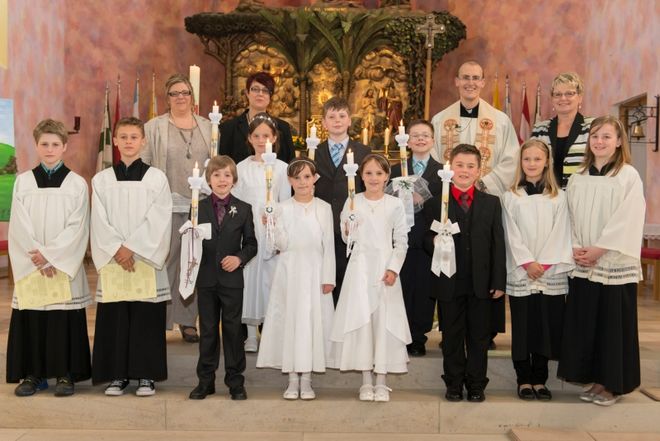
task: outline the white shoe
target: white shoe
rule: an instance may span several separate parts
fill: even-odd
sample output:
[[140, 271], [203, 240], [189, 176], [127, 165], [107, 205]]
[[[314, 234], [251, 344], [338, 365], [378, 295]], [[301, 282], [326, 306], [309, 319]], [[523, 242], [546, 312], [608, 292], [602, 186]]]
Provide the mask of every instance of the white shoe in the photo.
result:
[[300, 398], [304, 400], [313, 400], [316, 398], [315, 391], [312, 389], [311, 384], [311, 380], [303, 378], [302, 380], [301, 378]]
[[126, 388], [129, 384], [129, 379], [116, 379], [111, 382], [106, 388], [104, 392], [106, 396], [122, 396]]
[[297, 400], [299, 396], [298, 384], [294, 384], [290, 383], [289, 384], [287, 388], [283, 394], [283, 398], [287, 400]]
[[595, 395], [593, 399], [593, 403], [600, 406], [611, 406], [617, 402], [621, 397], [621, 395], [613, 395], [612, 398], [608, 398], [600, 395]]
[[379, 402], [389, 402], [391, 389], [385, 385], [376, 385], [374, 388], [374, 401]]
[[244, 344], [244, 348], [245, 352], [254, 353], [258, 352], [258, 347], [259, 345], [257, 337], [248, 337], [245, 342]]
[[138, 383], [138, 387], [135, 393], [138, 396], [150, 396], [155, 394], [155, 384], [153, 380], [147, 379], [140, 379]]
[[579, 399], [585, 402], [593, 402], [596, 395], [597, 394], [595, 394], [591, 392], [585, 391], [581, 393], [580, 392]]
[[374, 386], [370, 384], [364, 384], [360, 387], [359, 392], [359, 397], [360, 401], [374, 401]]

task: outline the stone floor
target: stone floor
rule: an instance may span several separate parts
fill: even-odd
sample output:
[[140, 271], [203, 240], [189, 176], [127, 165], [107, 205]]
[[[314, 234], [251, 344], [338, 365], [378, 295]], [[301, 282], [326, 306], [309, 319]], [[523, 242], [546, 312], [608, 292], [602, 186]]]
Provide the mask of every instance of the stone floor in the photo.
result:
[[[249, 355], [246, 375], [249, 401], [239, 403], [229, 400], [222, 384], [218, 382], [218, 393], [202, 402], [191, 402], [185, 398], [195, 383], [196, 346], [182, 342], [177, 332], [168, 332], [169, 380], [159, 384], [156, 396], [144, 399], [128, 394], [123, 397], [109, 398], [102, 395], [103, 387], [84, 383], [77, 385], [77, 393], [73, 398], [59, 399], [46, 391], [32, 398], [18, 399], [13, 394], [14, 385], [0, 384], [0, 440], [82, 440], [99, 441], [119, 439], [129, 441], [164, 440], [303, 440], [307, 441], [354, 440], [402, 441], [406, 440], [445, 441], [517, 440], [522, 441], [558, 440], [639, 441], [660, 440], [660, 404], [652, 399], [660, 389], [660, 303], [651, 300], [650, 289], [646, 288], [638, 303], [640, 347], [642, 362], [642, 388], [648, 388], [647, 394], [636, 392], [627, 396], [614, 406], [605, 409], [576, 400], [577, 387], [552, 378], [547, 383], [556, 395], [554, 401], [525, 403], [515, 398], [515, 381], [510, 359], [510, 334], [497, 336], [498, 350], [490, 352], [488, 400], [484, 403], [448, 403], [442, 397], [444, 390], [440, 379], [441, 357], [438, 345], [440, 337], [436, 330], [430, 334], [427, 357], [412, 359], [408, 375], [389, 377], [388, 382], [393, 389], [391, 403], [360, 403], [355, 396], [360, 379], [358, 374], [343, 374], [333, 371], [314, 377], [318, 398], [312, 402], [285, 402], [280, 395], [286, 378], [276, 371], [255, 369], [256, 355]], [[0, 375], [4, 377], [11, 289], [6, 278], [0, 278]], [[91, 339], [93, 337], [95, 307], [87, 309]], [[90, 284], [95, 285], [95, 275], [90, 272]], [[552, 373], [557, 365], [551, 364]]]

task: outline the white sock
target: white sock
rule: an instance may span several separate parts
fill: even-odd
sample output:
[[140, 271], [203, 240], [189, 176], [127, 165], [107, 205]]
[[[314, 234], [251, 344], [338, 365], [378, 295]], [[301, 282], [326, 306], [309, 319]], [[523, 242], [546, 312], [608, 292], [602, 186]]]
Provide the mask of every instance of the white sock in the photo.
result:
[[386, 374], [377, 374], [376, 377], [376, 385], [379, 385], [386, 386]]
[[289, 375], [289, 388], [295, 387], [297, 390], [299, 382], [299, 377], [298, 373], [294, 372], [290, 372]]
[[249, 338], [253, 337], [256, 338], [257, 336], [257, 332], [258, 326], [251, 325], [247, 325], [247, 337]]
[[301, 373], [300, 385], [300, 389], [301, 393], [309, 392], [313, 392], [311, 385], [311, 372]]
[[369, 384], [367, 385], [373, 385], [373, 378], [372, 371], [362, 371], [363, 379], [363, 385]]

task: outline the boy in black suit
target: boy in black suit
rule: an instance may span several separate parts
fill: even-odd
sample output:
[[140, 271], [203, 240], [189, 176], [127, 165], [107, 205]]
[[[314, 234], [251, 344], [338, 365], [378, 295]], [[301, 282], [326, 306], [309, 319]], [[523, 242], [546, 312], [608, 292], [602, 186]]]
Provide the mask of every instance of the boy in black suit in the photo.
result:
[[[316, 158], [317, 171], [320, 176], [315, 185], [315, 196], [330, 204], [333, 214], [335, 241], [336, 271], [336, 285], [333, 291], [333, 300], [336, 307], [348, 260], [346, 256], [346, 246], [341, 237], [339, 217], [348, 196], [347, 179], [343, 167], [346, 162], [346, 152], [350, 149], [354, 154], [355, 163], [360, 164], [370, 151], [369, 147], [350, 139], [348, 132], [351, 122], [350, 112], [348, 102], [342, 97], [333, 97], [324, 103], [322, 124], [328, 133], [328, 140], [319, 144], [316, 153]], [[361, 179], [357, 175], [356, 180], [356, 193], [364, 190]]]
[[[433, 274], [431, 270], [431, 257], [425, 252], [423, 244], [424, 236], [431, 226], [427, 222], [422, 211], [415, 212], [414, 225], [408, 234], [408, 249], [405, 261], [400, 273], [400, 277], [408, 321], [413, 342], [407, 348], [410, 356], [424, 356], [426, 352], [425, 345], [427, 338], [425, 334], [431, 330], [436, 301], [432, 297]], [[441, 181], [437, 173], [441, 166], [438, 162], [431, 157], [430, 152], [434, 144], [434, 135], [433, 127], [427, 120], [413, 120], [408, 127], [409, 140], [408, 145], [412, 153], [412, 158], [407, 161], [409, 176], [416, 175], [421, 176], [428, 184], [428, 190], [433, 198], [439, 197], [441, 190]], [[392, 166], [391, 178], [401, 177], [401, 163]], [[416, 207], [424, 204], [419, 194], [415, 192], [413, 198]]]
[[198, 224], [212, 223], [212, 239], [203, 241], [203, 253], [196, 284], [198, 295], [200, 326], [199, 358], [197, 368], [199, 384], [190, 394], [189, 399], [204, 399], [207, 395], [215, 393], [215, 372], [219, 366], [220, 346], [218, 328], [221, 320], [225, 363], [225, 383], [228, 387], [232, 400], [245, 400], [247, 396], [244, 386], [244, 372], [246, 363], [241, 322], [243, 294], [243, 266], [257, 254], [257, 247], [251, 206], [231, 195], [230, 192], [238, 177], [235, 162], [225, 155], [212, 158], [206, 169], [206, 179], [213, 193], [199, 203]]
[[[443, 353], [444, 378], [447, 388], [445, 397], [450, 401], [459, 401], [463, 399], [463, 385], [467, 390], [467, 401], [478, 402], [485, 400], [484, 390], [488, 382], [487, 373], [487, 352], [490, 339], [490, 308], [492, 300], [503, 296], [506, 282], [506, 266], [501, 207], [498, 197], [487, 194], [475, 189], [474, 184], [479, 177], [481, 162], [480, 151], [474, 146], [460, 143], [451, 151], [450, 160], [454, 175], [450, 189], [448, 215], [450, 220], [459, 224], [460, 232], [453, 235], [456, 257], [456, 273], [450, 278], [442, 274], [436, 280], [435, 294], [439, 302], [440, 321], [443, 335], [442, 349]], [[440, 198], [434, 198], [427, 202], [424, 211], [428, 222], [440, 218]], [[425, 247], [432, 255], [436, 233], [430, 230], [425, 237]]]

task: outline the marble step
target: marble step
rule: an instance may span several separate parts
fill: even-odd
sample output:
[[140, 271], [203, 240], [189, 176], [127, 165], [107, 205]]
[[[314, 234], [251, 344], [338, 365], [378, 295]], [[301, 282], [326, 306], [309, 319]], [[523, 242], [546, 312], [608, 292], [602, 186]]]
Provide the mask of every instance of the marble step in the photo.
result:
[[218, 388], [217, 393], [202, 401], [187, 400], [189, 388], [159, 385], [155, 397], [137, 398], [133, 393], [135, 385], [131, 385], [125, 396], [108, 398], [102, 394], [103, 387], [79, 386], [73, 398], [55, 398], [51, 388], [32, 397], [20, 398], [13, 396], [13, 385], [0, 385], [0, 428], [47, 429], [182, 431], [263, 432], [467, 434], [505, 434], [517, 427], [608, 432], [637, 432], [660, 433], [660, 405], [638, 392], [629, 394], [612, 407], [604, 408], [579, 401], [574, 393], [556, 392], [552, 402], [524, 402], [503, 391], [487, 391], [487, 400], [482, 403], [449, 403], [442, 398], [443, 390], [393, 390], [390, 403], [367, 403], [357, 400], [357, 389], [317, 389], [317, 400], [307, 402], [282, 400], [280, 388], [248, 387], [248, 401], [237, 402], [230, 399], [225, 388]]

